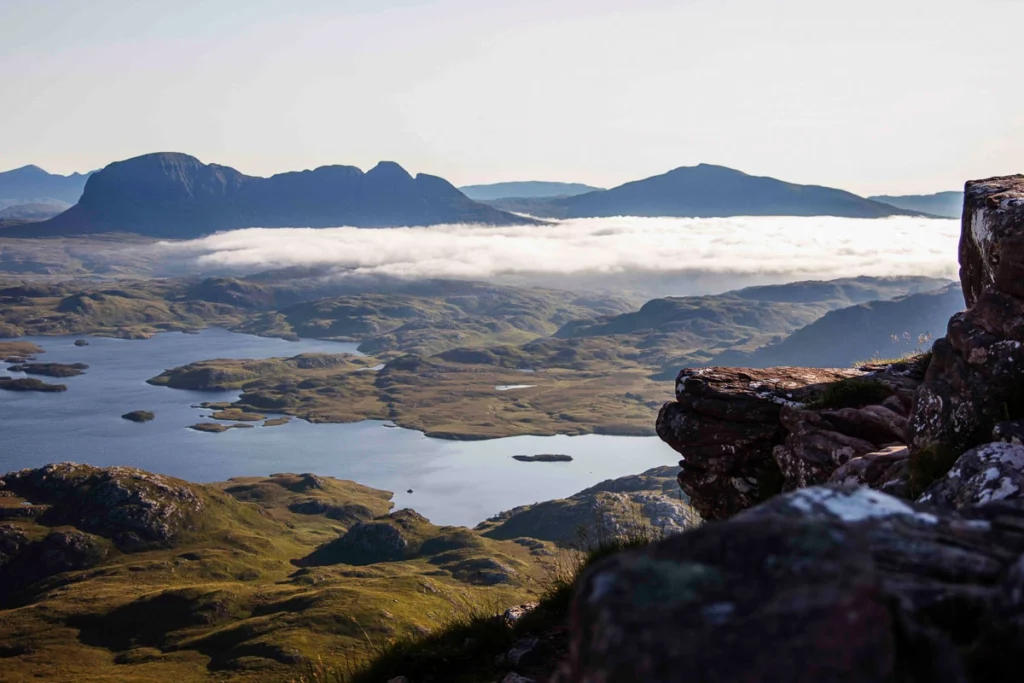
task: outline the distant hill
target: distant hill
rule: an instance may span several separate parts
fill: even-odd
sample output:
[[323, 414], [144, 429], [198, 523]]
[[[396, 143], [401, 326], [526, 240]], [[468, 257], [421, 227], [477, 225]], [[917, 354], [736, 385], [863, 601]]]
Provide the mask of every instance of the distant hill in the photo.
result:
[[39, 200], [29, 202], [19, 203], [13, 202], [0, 205], [0, 220], [42, 221], [53, 217], [67, 210], [72, 205], [67, 202], [56, 200]]
[[388, 227], [463, 222], [490, 224], [527, 224], [531, 221], [470, 200], [445, 180], [421, 173], [414, 178], [395, 162], [382, 162], [368, 172], [349, 166], [325, 166], [314, 170], [279, 174], [268, 178], [248, 176], [226, 166], [202, 163], [194, 157], [177, 153], [156, 153], [116, 162], [91, 175], [77, 204], [62, 214], [41, 224], [4, 229], [3, 236], [43, 236], [122, 232], [165, 238], [190, 238], [225, 230], [253, 227]]
[[30, 165], [0, 173], [0, 200], [16, 200], [20, 203], [49, 199], [53, 199], [73, 204], [80, 198], [89, 175], [77, 173], [67, 176], [52, 174], [35, 165]]
[[961, 218], [963, 203], [963, 191], [947, 191], [928, 195], [874, 196], [869, 199], [907, 210], [916, 211], [942, 217], [955, 218]]
[[826, 187], [794, 184], [767, 177], [752, 176], [730, 168], [705, 164], [693, 167], [681, 167], [661, 175], [632, 182], [611, 189], [562, 198], [519, 200], [496, 200], [488, 203], [497, 208], [545, 217], [568, 218], [620, 216], [677, 217], [778, 216], [830, 216], [872, 218], [900, 215], [920, 215], [916, 212], [863, 198], [850, 192]]
[[476, 201], [516, 198], [542, 198], [565, 197], [573, 196], [603, 189], [596, 187], [578, 183], [571, 183], [536, 181], [522, 181], [520, 182], [507, 182], [465, 186], [458, 188], [468, 197]]
[[886, 301], [873, 301], [831, 311], [777, 343], [762, 347], [750, 353], [727, 351], [713, 359], [712, 364], [748, 367], [796, 366], [817, 367], [848, 367], [857, 362], [896, 357], [919, 350], [930, 349], [934, 338], [944, 336], [949, 318], [966, 307], [959, 283], [937, 290], [916, 293]]
[[705, 339], [715, 337], [709, 332], [719, 327], [734, 335], [739, 331], [767, 333], [787, 333], [806, 324], [832, 310], [881, 299], [891, 299], [938, 288], [948, 284], [948, 280], [924, 277], [890, 277], [884, 278], [864, 276], [826, 281], [809, 281], [746, 288], [715, 295], [661, 298], [648, 301], [637, 311], [594, 319], [573, 321], [563, 326], [554, 336], [565, 338], [639, 334], [649, 336], [653, 333], [680, 335], [696, 329]]

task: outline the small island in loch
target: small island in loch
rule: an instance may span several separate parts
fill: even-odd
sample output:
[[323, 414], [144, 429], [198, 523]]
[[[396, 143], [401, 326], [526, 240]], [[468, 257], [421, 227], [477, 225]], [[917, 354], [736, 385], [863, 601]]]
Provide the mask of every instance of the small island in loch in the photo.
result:
[[67, 391], [67, 386], [62, 384], [49, 384], [34, 378], [13, 378], [9, 376], [2, 376], [0, 379], [0, 390], [27, 392], [30, 391], [54, 393]]
[[80, 363], [67, 364], [57, 363], [18, 363], [8, 367], [8, 371], [59, 378], [73, 377], [81, 375], [90, 367], [86, 364]]
[[572, 456], [564, 454], [538, 454], [536, 455], [513, 455], [512, 458], [518, 461], [525, 462], [569, 462], [573, 461]]
[[143, 423], [151, 421], [155, 419], [155, 415], [152, 411], [137, 410], [125, 414], [120, 417], [125, 420], [138, 423]]

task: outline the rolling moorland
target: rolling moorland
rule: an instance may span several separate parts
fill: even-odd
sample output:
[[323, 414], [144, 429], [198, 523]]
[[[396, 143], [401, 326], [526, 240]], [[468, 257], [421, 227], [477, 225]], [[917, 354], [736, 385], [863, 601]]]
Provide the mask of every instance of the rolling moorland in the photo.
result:
[[149, 382], [174, 389], [241, 391], [233, 405], [216, 405], [228, 422], [237, 413], [290, 415], [314, 422], [385, 420], [441, 438], [478, 439], [518, 435], [585, 434], [652, 435], [653, 419], [677, 367], [766, 354], [813, 355], [829, 348], [837, 366], [913, 352], [963, 305], [958, 291], [948, 287], [940, 294], [924, 294], [948, 284], [931, 278], [863, 278], [751, 288], [712, 296], [655, 299], [638, 308], [626, 299], [456, 281], [393, 283], [390, 290], [331, 295], [332, 281], [305, 273], [277, 273], [237, 279], [123, 281], [112, 287], [80, 282], [8, 283], [0, 288], [0, 334], [10, 338], [28, 335], [101, 335], [142, 339], [164, 331], [194, 331], [209, 326], [286, 339], [311, 338], [359, 343], [363, 356], [313, 355], [246, 361], [211, 359], [168, 370]]

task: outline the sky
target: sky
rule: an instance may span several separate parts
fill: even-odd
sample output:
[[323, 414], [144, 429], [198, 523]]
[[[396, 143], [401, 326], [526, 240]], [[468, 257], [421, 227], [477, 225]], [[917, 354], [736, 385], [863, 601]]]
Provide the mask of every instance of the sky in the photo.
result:
[[61, 174], [98, 168], [112, 161], [155, 151], [181, 151], [258, 176], [337, 163], [369, 168], [382, 158], [462, 184], [535, 179], [580, 182], [606, 187], [698, 162], [715, 163], [795, 182], [841, 187], [863, 194], [896, 194], [958, 189], [966, 179], [1024, 171], [1024, 88], [1019, 81], [1024, 0], [860, 0], [851, 3], [816, 0], [401, 0], [0, 0], [0, 171], [32, 163]]

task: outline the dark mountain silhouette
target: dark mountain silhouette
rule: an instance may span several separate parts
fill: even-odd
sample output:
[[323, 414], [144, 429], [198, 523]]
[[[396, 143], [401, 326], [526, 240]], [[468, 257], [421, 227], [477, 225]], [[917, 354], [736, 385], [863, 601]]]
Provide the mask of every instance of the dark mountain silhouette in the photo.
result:
[[330, 227], [334, 226], [387, 227], [463, 222], [494, 224], [520, 224], [532, 222], [471, 200], [442, 178], [421, 174], [414, 178], [394, 162], [382, 162], [366, 173], [351, 166], [326, 166], [310, 171], [283, 173], [267, 178], [247, 176], [230, 167], [205, 163], [182, 153], [156, 153], [114, 163], [91, 175], [79, 203], [47, 222], [4, 230], [4, 236], [43, 236], [117, 232], [127, 232], [162, 238], [189, 238], [224, 230], [252, 227]]
[[77, 173], [67, 176], [52, 174], [35, 165], [30, 165], [0, 173], [0, 200], [16, 200], [20, 203], [36, 202], [40, 200], [53, 199], [73, 204], [80, 198], [89, 175]]
[[604, 217], [622, 215], [657, 217], [665, 216], [678, 217], [777, 216], [831, 216], [873, 218], [897, 215], [919, 215], [919, 213], [870, 200], [846, 191], [825, 187], [793, 184], [767, 177], [752, 176], [739, 171], [719, 166], [701, 164], [694, 167], [681, 167], [661, 175], [632, 182], [608, 190], [592, 192], [567, 198], [496, 201], [489, 202], [492, 206], [538, 216], [563, 218]]
[[542, 198], [565, 197], [573, 196], [604, 189], [579, 183], [573, 183], [538, 181], [519, 181], [463, 186], [459, 188], [467, 197], [477, 201], [516, 198]]
[[900, 208], [930, 214], [936, 216], [951, 218], [960, 218], [962, 213], [963, 191], [947, 191], [934, 194], [926, 195], [878, 196], [868, 197], [872, 200], [885, 203]]

